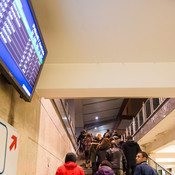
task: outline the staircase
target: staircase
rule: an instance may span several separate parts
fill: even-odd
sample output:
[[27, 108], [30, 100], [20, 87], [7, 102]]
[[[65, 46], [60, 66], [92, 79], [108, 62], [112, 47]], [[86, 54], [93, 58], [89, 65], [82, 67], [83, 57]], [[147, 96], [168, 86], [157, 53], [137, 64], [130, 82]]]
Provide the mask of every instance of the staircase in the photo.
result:
[[79, 153], [78, 159], [76, 163], [77, 163], [77, 165], [83, 168], [85, 175], [92, 175], [92, 168], [90, 167], [86, 168], [85, 165], [85, 155], [84, 157], [83, 153]]

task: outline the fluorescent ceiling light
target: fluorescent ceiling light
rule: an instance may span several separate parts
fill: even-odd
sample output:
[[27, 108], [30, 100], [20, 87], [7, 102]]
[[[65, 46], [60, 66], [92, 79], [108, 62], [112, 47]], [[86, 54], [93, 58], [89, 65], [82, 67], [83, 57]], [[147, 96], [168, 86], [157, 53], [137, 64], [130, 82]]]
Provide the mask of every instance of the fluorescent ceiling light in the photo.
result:
[[156, 162], [175, 162], [175, 158], [156, 158]]
[[175, 153], [175, 145], [172, 145], [167, 147], [163, 149], [160, 149], [162, 150], [155, 152], [158, 153]]

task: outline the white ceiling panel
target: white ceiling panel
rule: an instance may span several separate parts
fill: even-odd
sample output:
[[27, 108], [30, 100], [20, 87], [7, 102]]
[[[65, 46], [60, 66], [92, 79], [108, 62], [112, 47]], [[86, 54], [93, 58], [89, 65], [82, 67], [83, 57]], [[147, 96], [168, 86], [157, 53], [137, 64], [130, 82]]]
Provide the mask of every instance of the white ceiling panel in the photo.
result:
[[141, 0], [143, 1], [135, 0], [129, 0], [123, 1], [111, 0], [110, 2], [105, 0], [89, 0], [85, 1], [79, 0], [50, 0], [52, 1], [44, 0], [41, 1], [37, 0], [32, 0], [32, 3], [48, 50], [48, 56], [46, 62], [50, 64], [67, 63], [98, 63], [129, 62], [170, 62], [175, 61], [175, 37], [174, 33], [175, 27], [175, 1], [169, 0]]

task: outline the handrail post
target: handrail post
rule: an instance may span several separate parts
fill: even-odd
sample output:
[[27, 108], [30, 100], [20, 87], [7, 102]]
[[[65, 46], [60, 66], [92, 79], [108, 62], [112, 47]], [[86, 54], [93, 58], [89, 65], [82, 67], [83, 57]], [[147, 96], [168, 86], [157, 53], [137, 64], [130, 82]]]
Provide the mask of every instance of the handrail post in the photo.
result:
[[126, 139], [126, 135], [124, 133], [123, 137], [123, 141], [127, 140]]
[[131, 123], [129, 127], [129, 132], [130, 134], [128, 135], [131, 135]]
[[153, 105], [153, 98], [150, 98], [150, 104], [151, 114], [152, 114], [154, 110]]
[[142, 104], [143, 117], [143, 124], [146, 120], [146, 116], [147, 118], [146, 113], [146, 106], [144, 102]]
[[126, 128], [126, 136], [130, 135], [128, 133], [128, 128]]
[[135, 118], [133, 116], [133, 133], [134, 135], [136, 131], [135, 126]]
[[140, 116], [138, 112], [137, 116], [138, 120], [138, 129], [140, 126]]

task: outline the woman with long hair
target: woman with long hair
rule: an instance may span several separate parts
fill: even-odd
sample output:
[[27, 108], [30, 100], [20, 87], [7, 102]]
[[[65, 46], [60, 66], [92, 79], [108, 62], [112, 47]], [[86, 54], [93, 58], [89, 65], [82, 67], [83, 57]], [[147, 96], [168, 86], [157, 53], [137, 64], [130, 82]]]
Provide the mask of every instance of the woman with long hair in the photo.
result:
[[90, 160], [88, 159], [90, 159], [89, 155], [90, 151], [90, 149], [92, 138], [90, 133], [87, 133], [86, 137], [84, 139], [84, 144], [85, 154], [86, 164], [86, 168], [90, 167]]
[[97, 160], [96, 164], [98, 168], [100, 164], [104, 159], [105, 161], [106, 156], [106, 152], [111, 146], [110, 139], [106, 138], [104, 138], [101, 143], [101, 145], [100, 143], [97, 147], [96, 154]]

